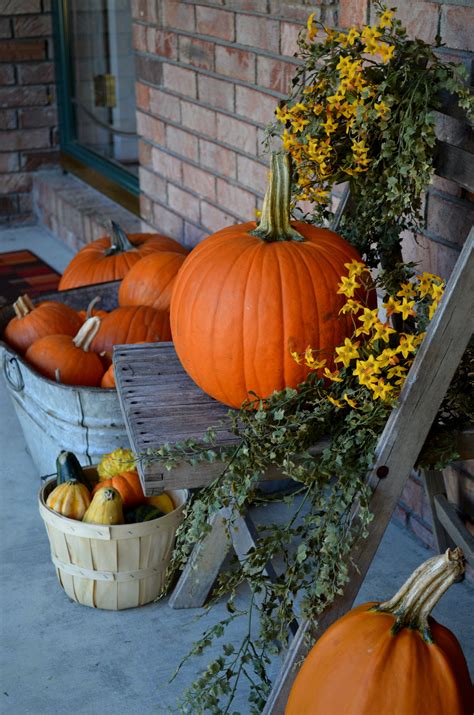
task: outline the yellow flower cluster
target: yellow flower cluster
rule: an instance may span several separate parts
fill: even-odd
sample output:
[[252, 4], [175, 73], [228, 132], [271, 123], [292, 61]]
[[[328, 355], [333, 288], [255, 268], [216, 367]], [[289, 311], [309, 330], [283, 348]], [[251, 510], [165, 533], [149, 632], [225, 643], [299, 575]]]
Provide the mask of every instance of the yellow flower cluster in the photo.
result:
[[277, 121], [284, 125], [282, 136], [283, 147], [290, 153], [298, 170], [299, 200], [308, 200], [327, 205], [330, 199], [330, 188], [332, 184], [368, 171], [372, 162], [370, 139], [365, 128], [369, 121], [384, 122], [390, 117], [390, 105], [369, 78], [367, 66], [375, 61], [383, 64], [390, 63], [396, 47], [385, 41], [392, 26], [393, 12], [387, 9], [379, 17], [378, 24], [360, 28], [352, 27], [346, 32], [338, 32], [320, 25], [315, 20], [315, 12], [309, 16], [307, 26], [307, 38], [309, 43], [322, 41], [322, 46], [328, 49], [332, 70], [328, 72], [328, 64], [315, 71], [310, 84], [303, 89], [301, 99], [291, 106], [286, 105], [275, 110]]
[[[293, 352], [292, 356], [298, 363], [306, 365], [309, 369], [319, 371], [319, 376], [335, 384], [336, 394], [327, 394], [328, 401], [340, 409], [350, 406], [355, 410], [368, 391], [371, 399], [392, 403], [398, 396], [425, 333], [418, 327], [423, 318], [431, 319], [443, 295], [444, 283], [438, 276], [428, 273], [416, 276], [414, 280], [401, 284], [399, 292], [382, 303], [381, 310], [368, 308], [356, 296], [367, 289], [370, 279], [370, 273], [366, 266], [357, 260], [344, 265], [348, 271], [346, 276], [341, 277], [338, 293], [348, 298], [340, 313], [352, 315], [354, 323], [353, 337], [345, 339], [343, 345], [336, 347], [333, 361], [338, 368], [331, 372], [325, 359], [318, 359], [318, 355], [309, 346], [303, 355]], [[390, 323], [391, 315], [400, 315], [404, 321], [411, 321], [406, 330], [398, 332]], [[382, 320], [379, 313], [385, 313], [386, 320]], [[343, 383], [338, 388], [337, 383]]]

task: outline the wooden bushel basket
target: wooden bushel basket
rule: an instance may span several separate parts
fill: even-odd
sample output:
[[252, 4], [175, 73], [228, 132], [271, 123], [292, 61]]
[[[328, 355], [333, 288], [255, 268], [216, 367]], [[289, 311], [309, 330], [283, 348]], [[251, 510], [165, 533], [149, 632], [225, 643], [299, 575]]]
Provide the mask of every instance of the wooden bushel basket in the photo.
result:
[[[53, 477], [43, 485], [39, 493], [39, 510], [48, 534], [52, 559], [60, 584], [71, 599], [83, 605], [110, 610], [120, 610], [142, 606], [156, 599], [164, 587], [165, 575], [175, 541], [176, 530], [183, 518], [183, 511], [188, 495], [187, 490], [169, 490], [168, 492], [176, 507], [173, 511], [157, 519], [142, 523], [108, 526], [89, 524], [63, 517], [46, 506], [47, 496], [57, 483]], [[90, 467], [87, 473], [96, 472]]]

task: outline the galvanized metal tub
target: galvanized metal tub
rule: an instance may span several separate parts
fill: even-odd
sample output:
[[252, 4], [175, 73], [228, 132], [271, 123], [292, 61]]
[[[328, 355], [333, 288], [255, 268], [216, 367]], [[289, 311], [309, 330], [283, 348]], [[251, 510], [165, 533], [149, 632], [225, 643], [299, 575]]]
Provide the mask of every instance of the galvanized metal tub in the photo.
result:
[[[40, 475], [54, 473], [56, 457], [62, 449], [74, 452], [82, 465], [97, 464], [102, 455], [116, 448], [130, 446], [116, 390], [97, 388], [68, 386], [56, 383], [38, 374], [23, 358], [4, 342], [0, 341], [0, 363], [7, 387], [23, 431], [27, 447]], [[119, 282], [113, 282], [42, 295], [32, 302], [55, 300], [65, 303], [78, 310], [84, 309], [95, 296], [101, 296], [100, 308], [110, 310], [116, 307]], [[0, 309], [0, 335], [13, 314], [12, 306]]]

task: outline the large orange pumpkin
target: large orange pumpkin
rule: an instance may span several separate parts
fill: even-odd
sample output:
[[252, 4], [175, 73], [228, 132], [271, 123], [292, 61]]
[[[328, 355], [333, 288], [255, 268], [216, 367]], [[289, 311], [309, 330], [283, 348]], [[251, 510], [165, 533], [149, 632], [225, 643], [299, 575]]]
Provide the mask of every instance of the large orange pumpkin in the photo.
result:
[[112, 235], [99, 238], [83, 247], [71, 261], [65, 270], [59, 284], [59, 290], [64, 290], [90, 284], [95, 284], [122, 279], [126, 275], [130, 268], [144, 256], [159, 251], [172, 251], [186, 254], [187, 250], [182, 245], [170, 238], [159, 234], [131, 234], [127, 236], [119, 226], [112, 221]]
[[35, 306], [27, 294], [19, 297], [13, 305], [15, 316], [9, 322], [4, 331], [4, 338], [18, 353], [23, 354], [34, 341], [48, 335], [60, 334], [74, 336], [80, 328], [83, 321], [77, 312], [69, 306], [59, 302], [51, 301], [46, 301]]
[[205, 239], [187, 257], [176, 279], [171, 302], [171, 325], [173, 340], [182, 365], [195, 382], [208, 394], [227, 405], [239, 408], [251, 391], [262, 398], [287, 386], [296, 387], [308, 375], [308, 368], [295, 362], [289, 351], [304, 352], [307, 346], [324, 351], [324, 357], [331, 359], [335, 347], [354, 331], [351, 316], [338, 314], [346, 299], [337, 292], [341, 276], [348, 274], [344, 264], [359, 258], [357, 251], [336, 233], [301, 222], [289, 222], [290, 182], [288, 157], [280, 154], [272, 157], [272, 172], [258, 228], [253, 222], [228, 227]]
[[169, 310], [172, 291], [177, 274], [185, 259], [184, 253], [168, 252], [163, 251], [144, 257], [134, 265], [122, 281], [119, 290], [118, 298], [120, 306], [135, 305], [149, 305], [160, 310]]
[[138, 474], [136, 470], [129, 470], [106, 480], [99, 481], [92, 491], [93, 496], [99, 489], [106, 487], [112, 487], [118, 491], [126, 508], [136, 506], [145, 502], [145, 497]]
[[115, 309], [102, 319], [99, 331], [92, 344], [92, 349], [99, 353], [105, 352], [111, 354], [114, 345], [147, 342], [169, 341], [171, 337], [168, 312], [157, 310], [149, 306], [129, 306]]
[[64, 384], [88, 386], [99, 386], [104, 372], [104, 368], [98, 355], [90, 350], [91, 343], [98, 330], [100, 322], [99, 317], [92, 317], [83, 324], [74, 339], [66, 335], [52, 335], [41, 338], [33, 343], [28, 349], [25, 356], [26, 360], [42, 374], [50, 379]]
[[430, 613], [444, 592], [463, 571], [463, 558], [459, 548], [429, 559], [417, 569], [392, 599], [384, 603], [367, 603], [353, 609], [330, 627], [317, 642], [308, 655], [295, 680], [286, 706], [285, 715], [425, 715], [470, 715], [473, 711], [473, 693], [467, 665], [459, 643], [453, 633], [430, 617]]

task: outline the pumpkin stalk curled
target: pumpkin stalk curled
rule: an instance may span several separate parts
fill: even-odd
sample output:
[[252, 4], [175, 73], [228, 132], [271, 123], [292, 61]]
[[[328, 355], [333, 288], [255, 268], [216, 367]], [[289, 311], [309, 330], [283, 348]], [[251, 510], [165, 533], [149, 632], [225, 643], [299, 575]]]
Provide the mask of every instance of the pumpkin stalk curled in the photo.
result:
[[115, 222], [111, 220], [110, 225], [111, 238], [110, 236], [111, 245], [105, 252], [106, 257], [127, 251], [136, 250], [135, 246], [131, 243], [123, 229]]
[[17, 299], [13, 305], [16, 317], [20, 319], [26, 317], [35, 307], [29, 296], [25, 294]]
[[91, 344], [97, 333], [100, 327], [101, 321], [99, 317], [95, 316], [87, 319], [73, 339], [73, 342], [76, 347], [81, 349], [85, 352], [89, 352]]
[[391, 599], [375, 607], [374, 611], [392, 614], [396, 619], [391, 631], [394, 636], [405, 627], [419, 631], [426, 643], [434, 642], [428, 620], [431, 612], [446, 591], [464, 571], [464, 560], [460, 547], [453, 550], [449, 549], [443, 554], [438, 555], [428, 560], [419, 567]]
[[271, 173], [264, 199], [260, 221], [256, 229], [249, 233], [267, 242], [282, 241], [305, 241], [304, 237], [290, 225], [291, 172], [288, 154], [274, 153], [271, 158]]

